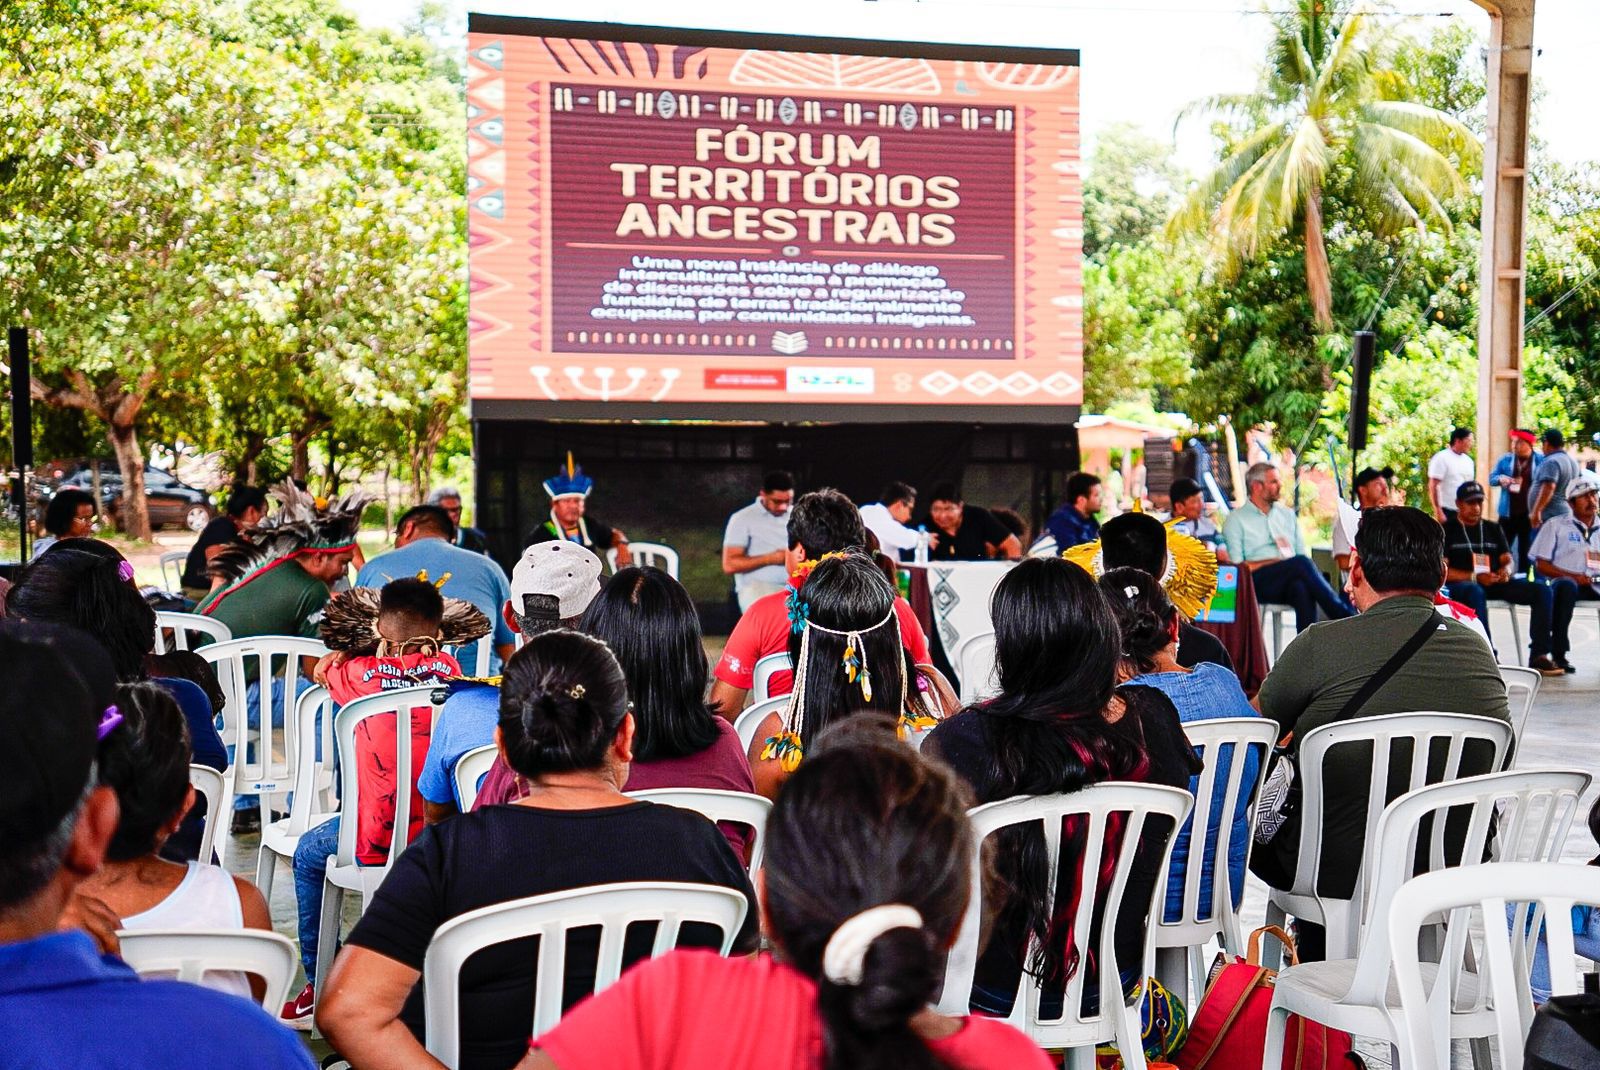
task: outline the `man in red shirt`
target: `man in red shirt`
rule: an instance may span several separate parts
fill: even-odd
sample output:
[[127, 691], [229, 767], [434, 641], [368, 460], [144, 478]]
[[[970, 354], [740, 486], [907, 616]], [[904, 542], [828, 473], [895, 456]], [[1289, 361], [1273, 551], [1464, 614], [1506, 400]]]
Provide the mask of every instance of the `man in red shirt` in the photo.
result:
[[[713, 672], [715, 679], [709, 701], [722, 716], [732, 719], [739, 713], [753, 684], [753, 668], [765, 656], [787, 651], [791, 628], [788, 616], [788, 591], [781, 591], [763, 597], [754, 602], [738, 621]], [[806, 561], [814, 561], [828, 553], [854, 549], [865, 552], [866, 534], [859, 512], [850, 498], [830, 488], [807, 493], [794, 502], [788, 521], [788, 547], [785, 566], [790, 575]], [[903, 644], [917, 664], [932, 664], [926, 637], [908, 603], [897, 595], [895, 603]], [[772, 676], [768, 692], [773, 696], [788, 694], [793, 687], [792, 672], [788, 668]]]

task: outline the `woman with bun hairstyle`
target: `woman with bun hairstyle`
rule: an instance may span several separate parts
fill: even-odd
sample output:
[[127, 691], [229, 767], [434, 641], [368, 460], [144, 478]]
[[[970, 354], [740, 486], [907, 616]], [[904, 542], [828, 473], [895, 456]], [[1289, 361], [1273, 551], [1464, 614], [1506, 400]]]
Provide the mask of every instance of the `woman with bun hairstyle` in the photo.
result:
[[[1122, 642], [1121, 676], [1127, 685], [1157, 688], [1171, 700], [1182, 722], [1231, 717], [1258, 717], [1234, 672], [1220, 665], [1204, 661], [1186, 669], [1176, 660], [1181, 623], [1178, 612], [1160, 585], [1148, 574], [1132, 567], [1110, 570], [1098, 581], [1118, 621]], [[1249, 787], [1255, 783], [1263, 756], [1254, 748], [1246, 751], [1242, 783], [1247, 787], [1239, 799], [1229, 843], [1229, 882], [1235, 908], [1242, 901], [1245, 867], [1250, 838], [1248, 815], [1252, 801]], [[1167, 921], [1182, 917], [1183, 890], [1191, 831], [1187, 825], [1175, 837], [1165, 911]], [[1204, 857], [1199, 909], [1209, 912], [1215, 855]], [[1213, 812], [1209, 815], [1207, 842], [1214, 844], [1221, 828], [1223, 801], [1220, 794], [1213, 797]], [[1233, 757], [1231, 749], [1216, 754], [1216, 784], [1227, 784]], [[1197, 775], [1188, 782], [1191, 793], [1199, 786]]]
[[[325, 991], [318, 993], [316, 1023], [339, 1052], [357, 1066], [438, 1066], [424, 1051], [420, 975], [427, 946], [441, 924], [474, 909], [525, 897], [615, 882], [674, 881], [720, 885], [742, 891], [753, 903], [734, 947], [752, 950], [757, 930], [753, 888], [726, 840], [713, 824], [689, 810], [637, 801], [624, 795], [636, 735], [622, 669], [606, 644], [564, 628], [535, 635], [505, 665], [496, 742], [509, 767], [529, 782], [529, 795], [512, 804], [490, 806], [428, 827], [395, 863], [336, 959]], [[534, 960], [525, 941], [493, 947], [473, 957], [461, 974], [462, 1024], [461, 1069], [504, 1070], [527, 1052], [534, 996]], [[584, 929], [568, 940], [566, 1002], [592, 991], [597, 935]], [[626, 943], [627, 962], [647, 956], [652, 933], [641, 927]], [[716, 947], [721, 936], [687, 929], [683, 943]]]
[[1025, 1036], [1003, 1023], [980, 1017], [945, 1017], [927, 1008], [942, 979], [944, 954], [955, 939], [970, 894], [972, 835], [966, 812], [971, 798], [957, 778], [894, 739], [888, 719], [863, 715], [829, 730], [784, 786], [769, 819], [760, 894], [773, 956], [724, 959], [702, 951], [677, 951], [634, 968], [612, 987], [580, 1005], [540, 1039], [520, 1070], [704, 1070], [1044, 1070], [1051, 1062]]
[[773, 799], [822, 729], [862, 710], [882, 712], [903, 738], [932, 728], [946, 711], [959, 705], [941, 676], [915, 666], [902, 644], [893, 586], [874, 562], [860, 551], [824, 555], [789, 597], [789, 652], [794, 668], [794, 687], [783, 713], [772, 713], [758, 726], [748, 753], [757, 792]]

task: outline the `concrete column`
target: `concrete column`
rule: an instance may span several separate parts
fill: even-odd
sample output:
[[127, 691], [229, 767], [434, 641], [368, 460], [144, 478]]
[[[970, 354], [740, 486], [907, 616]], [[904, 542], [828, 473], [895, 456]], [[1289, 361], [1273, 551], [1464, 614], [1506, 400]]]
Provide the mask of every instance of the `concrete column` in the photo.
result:
[[1487, 116], [1483, 169], [1482, 249], [1480, 271], [1479, 384], [1477, 427], [1477, 460], [1479, 481], [1485, 481], [1492, 461], [1508, 448], [1508, 433], [1518, 422], [1521, 389], [1525, 285], [1525, 235], [1528, 147], [1535, 0], [1475, 0], [1490, 13]]

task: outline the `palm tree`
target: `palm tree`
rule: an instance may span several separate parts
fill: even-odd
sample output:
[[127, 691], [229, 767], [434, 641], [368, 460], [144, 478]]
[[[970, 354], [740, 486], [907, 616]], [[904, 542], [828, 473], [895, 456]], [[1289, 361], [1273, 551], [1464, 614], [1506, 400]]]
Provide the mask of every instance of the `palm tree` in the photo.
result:
[[1404, 99], [1405, 85], [1382, 62], [1387, 50], [1365, 8], [1344, 0], [1296, 0], [1294, 10], [1272, 14], [1273, 37], [1257, 93], [1210, 98], [1186, 109], [1233, 116], [1240, 124], [1217, 168], [1195, 186], [1167, 223], [1168, 238], [1208, 233], [1218, 265], [1228, 275], [1297, 225], [1303, 228], [1307, 287], [1319, 331], [1333, 329], [1331, 277], [1324, 236], [1324, 194], [1333, 179], [1365, 212], [1370, 225], [1385, 236], [1434, 224], [1447, 231], [1451, 225], [1445, 202], [1468, 191], [1463, 174], [1481, 158], [1481, 145], [1471, 131], [1452, 115]]

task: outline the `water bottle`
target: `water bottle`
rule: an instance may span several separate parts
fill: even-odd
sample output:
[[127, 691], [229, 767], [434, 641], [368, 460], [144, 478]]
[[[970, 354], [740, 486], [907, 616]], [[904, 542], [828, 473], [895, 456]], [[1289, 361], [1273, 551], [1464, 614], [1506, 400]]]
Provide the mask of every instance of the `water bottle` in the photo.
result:
[[917, 543], [914, 551], [913, 564], [926, 566], [929, 562], [929, 535], [925, 526], [919, 524]]

